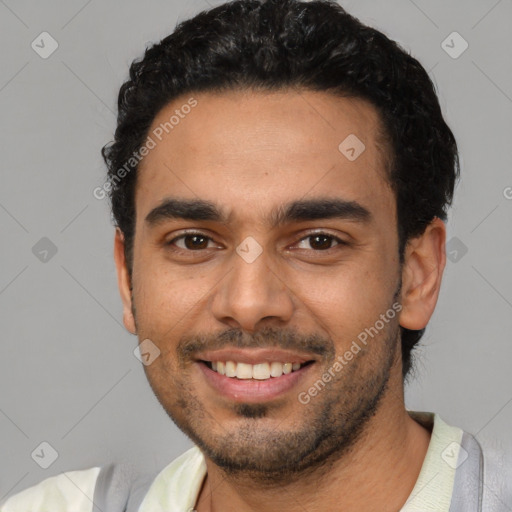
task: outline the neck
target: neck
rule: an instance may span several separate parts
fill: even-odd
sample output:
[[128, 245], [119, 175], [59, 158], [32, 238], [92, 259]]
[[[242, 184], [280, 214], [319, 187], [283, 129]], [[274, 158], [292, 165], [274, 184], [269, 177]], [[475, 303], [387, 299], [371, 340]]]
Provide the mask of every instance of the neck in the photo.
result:
[[197, 512], [216, 512], [221, 511], [254, 512], [264, 510], [270, 512], [286, 511], [291, 512], [341, 510], [345, 512], [374, 511], [384, 512], [400, 510], [407, 500], [419, 475], [430, 441], [430, 432], [413, 420], [405, 409], [401, 376], [395, 372], [378, 410], [368, 422], [364, 431], [351, 448], [340, 457], [300, 478], [288, 483], [262, 486], [249, 476], [237, 476], [227, 475], [210, 460], [206, 458], [207, 474], [196, 505]]

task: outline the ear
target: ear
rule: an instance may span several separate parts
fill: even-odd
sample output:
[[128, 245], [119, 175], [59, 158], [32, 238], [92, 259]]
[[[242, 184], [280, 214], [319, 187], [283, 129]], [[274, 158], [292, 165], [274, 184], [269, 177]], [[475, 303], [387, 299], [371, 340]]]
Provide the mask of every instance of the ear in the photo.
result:
[[402, 309], [399, 322], [402, 327], [413, 330], [419, 330], [425, 328], [433, 313], [439, 294], [442, 277], [446, 262], [445, 244], [446, 238], [446, 228], [444, 222], [436, 216], [433, 221], [428, 225], [424, 233], [408, 242], [405, 249], [404, 262], [402, 273]]
[[132, 334], [136, 334], [135, 320], [133, 316], [132, 307], [130, 279], [125, 256], [125, 244], [123, 232], [118, 227], [116, 229], [114, 244], [114, 258], [117, 271], [118, 286], [123, 304], [123, 322], [127, 330]]

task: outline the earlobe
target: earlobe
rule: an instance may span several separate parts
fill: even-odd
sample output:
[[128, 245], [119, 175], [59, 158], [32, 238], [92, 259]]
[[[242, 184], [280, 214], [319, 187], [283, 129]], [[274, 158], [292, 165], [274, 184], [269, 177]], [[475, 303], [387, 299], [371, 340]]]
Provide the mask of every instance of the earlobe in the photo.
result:
[[446, 228], [444, 222], [436, 217], [427, 227], [423, 234], [409, 241], [405, 250], [404, 264], [402, 272], [402, 309], [400, 317], [400, 325], [405, 328], [413, 330], [419, 330], [425, 328], [433, 313], [439, 295], [442, 277], [446, 262], [445, 246], [446, 234]]
[[118, 227], [116, 229], [114, 244], [114, 257], [117, 273], [118, 286], [123, 304], [123, 322], [126, 329], [132, 334], [136, 334], [136, 328], [132, 310], [132, 305], [131, 282], [129, 273], [126, 262], [125, 253], [125, 244], [123, 232]]

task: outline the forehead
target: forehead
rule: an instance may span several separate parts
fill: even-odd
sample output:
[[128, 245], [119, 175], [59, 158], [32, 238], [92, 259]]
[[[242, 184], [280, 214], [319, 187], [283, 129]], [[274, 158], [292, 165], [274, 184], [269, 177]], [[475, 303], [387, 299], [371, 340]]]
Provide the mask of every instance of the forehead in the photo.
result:
[[380, 120], [376, 109], [363, 99], [336, 96], [330, 93], [299, 90], [274, 92], [234, 91], [219, 93], [202, 93], [186, 95], [176, 99], [164, 107], [155, 118], [148, 133], [152, 147], [139, 166], [136, 191], [137, 219], [141, 218], [168, 196], [211, 200], [223, 205], [229, 213], [236, 212], [238, 218], [249, 217], [283, 203], [301, 198], [336, 197], [363, 202], [371, 209], [394, 214], [394, 196], [386, 180], [384, 150], [381, 140]]

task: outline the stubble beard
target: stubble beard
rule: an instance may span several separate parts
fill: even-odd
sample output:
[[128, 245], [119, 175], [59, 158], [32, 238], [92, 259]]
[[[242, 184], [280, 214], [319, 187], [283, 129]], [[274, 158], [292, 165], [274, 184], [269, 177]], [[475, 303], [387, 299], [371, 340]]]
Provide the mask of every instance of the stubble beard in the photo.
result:
[[[400, 349], [398, 325], [389, 331], [385, 339], [376, 339], [371, 342], [380, 345], [380, 355], [370, 370], [363, 369], [364, 362], [361, 354], [342, 370], [344, 376], [327, 384], [323, 390], [306, 405], [301, 405], [304, 409], [298, 427], [285, 430], [265, 426], [265, 420], [277, 409], [275, 405], [240, 403], [232, 405], [232, 413], [241, 419], [236, 429], [218, 433], [223, 426], [207, 412], [192, 388], [183, 380], [178, 385], [177, 393], [180, 397], [172, 408], [161, 401], [162, 405], [176, 425], [187, 435], [215, 465], [232, 478], [248, 478], [262, 485], [275, 486], [293, 482], [310, 474], [327, 472], [333, 463], [350, 452], [363, 435], [370, 419], [375, 415], [387, 390], [396, 353]], [[155, 387], [155, 395], [160, 400]]]

